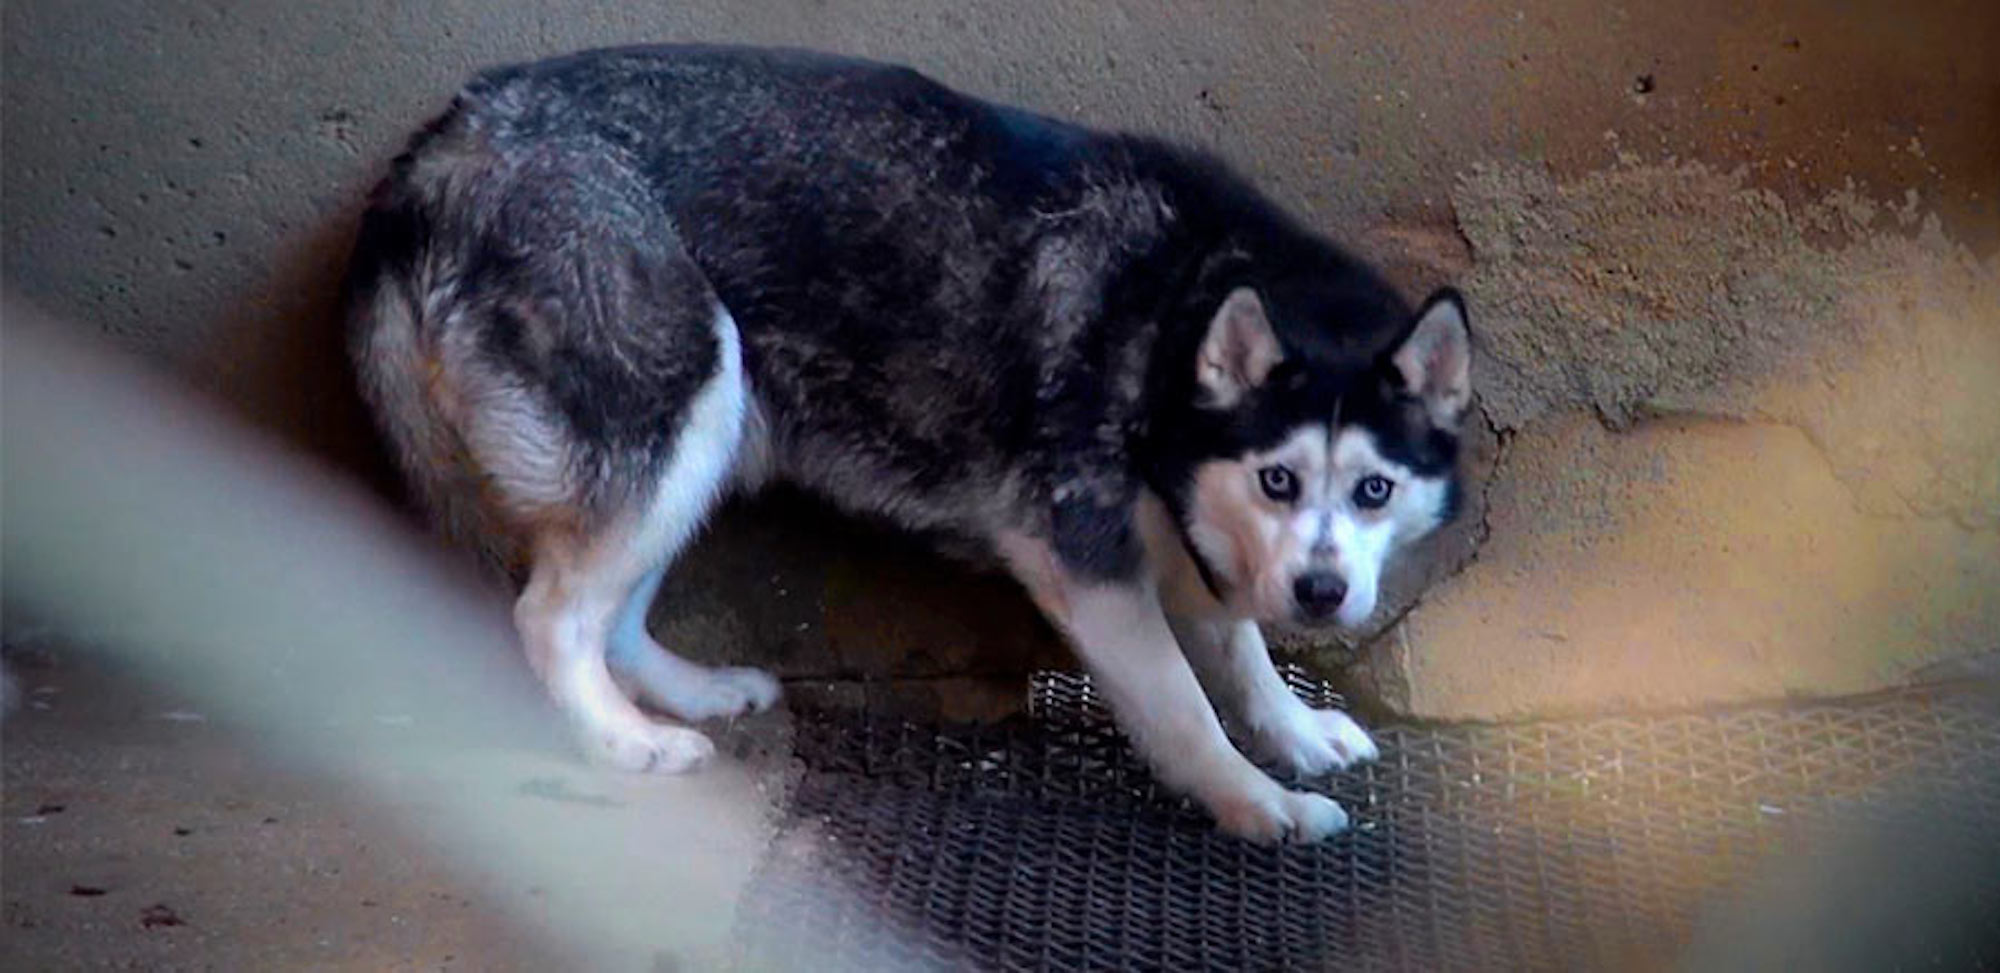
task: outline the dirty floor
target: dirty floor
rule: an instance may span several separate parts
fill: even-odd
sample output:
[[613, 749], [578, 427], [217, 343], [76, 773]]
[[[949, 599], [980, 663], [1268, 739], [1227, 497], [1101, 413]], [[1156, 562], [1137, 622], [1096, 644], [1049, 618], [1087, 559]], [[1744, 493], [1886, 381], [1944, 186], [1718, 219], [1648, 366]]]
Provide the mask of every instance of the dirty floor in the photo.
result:
[[[703, 812], [704, 793], [675, 782], [601, 776], [553, 752], [498, 747], [461, 768], [465, 787], [489, 787], [501, 813], [531, 815], [554, 849], [578, 835], [612, 835], [626, 825], [658, 840], [623, 840], [595, 867], [583, 863], [580, 893], [537, 882], [534, 862], [509, 862], [505, 842], [441, 844], [420, 831], [439, 824], [417, 786], [360, 793], [288, 767], [260, 741], [152, 688], [131, 685], [78, 657], [36, 653], [12, 659], [24, 702], [4, 726], [4, 819], [0, 824], [1, 968], [27, 970], [102, 968], [171, 969], [536, 970], [563, 966], [565, 923], [610, 901], [629, 909], [641, 945], [596, 958], [605, 968], [662, 969], [711, 967], [728, 927], [733, 898], [764, 847], [765, 822]], [[729, 769], [706, 780], [720, 807], [749, 788], [781, 792], [782, 720], [736, 735]], [[371, 741], [391, 747], [406, 715], [383, 714]], [[440, 847], [476, 848], [454, 862]]]

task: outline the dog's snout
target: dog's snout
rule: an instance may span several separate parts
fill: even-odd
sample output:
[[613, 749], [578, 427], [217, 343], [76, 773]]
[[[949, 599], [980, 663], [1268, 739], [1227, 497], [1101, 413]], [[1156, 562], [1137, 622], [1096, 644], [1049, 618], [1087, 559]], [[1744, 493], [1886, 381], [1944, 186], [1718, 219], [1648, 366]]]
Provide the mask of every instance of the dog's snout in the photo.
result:
[[1323, 616], [1331, 613], [1338, 608], [1346, 596], [1347, 585], [1340, 577], [1329, 572], [1314, 572], [1299, 576], [1294, 582], [1294, 596], [1302, 611], [1310, 616]]

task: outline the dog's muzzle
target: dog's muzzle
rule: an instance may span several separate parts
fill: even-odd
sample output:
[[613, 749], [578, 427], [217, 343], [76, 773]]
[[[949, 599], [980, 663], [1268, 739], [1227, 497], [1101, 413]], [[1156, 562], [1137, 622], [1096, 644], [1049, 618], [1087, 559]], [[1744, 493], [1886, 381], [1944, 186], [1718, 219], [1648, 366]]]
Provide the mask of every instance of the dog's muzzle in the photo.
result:
[[1293, 594], [1300, 611], [1307, 619], [1317, 621], [1326, 619], [1335, 613], [1346, 597], [1347, 586], [1344, 580], [1330, 572], [1312, 572], [1298, 576], [1294, 583]]

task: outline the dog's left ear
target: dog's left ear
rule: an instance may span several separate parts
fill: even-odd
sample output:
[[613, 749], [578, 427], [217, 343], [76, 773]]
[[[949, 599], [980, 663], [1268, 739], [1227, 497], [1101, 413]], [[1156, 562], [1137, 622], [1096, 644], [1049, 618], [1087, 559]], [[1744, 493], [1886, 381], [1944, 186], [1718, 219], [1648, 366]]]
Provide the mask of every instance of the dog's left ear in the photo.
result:
[[1445, 287], [1426, 299], [1413, 327], [1389, 358], [1403, 380], [1404, 387], [1422, 400], [1434, 424], [1444, 429], [1457, 429], [1471, 400], [1471, 345], [1463, 297], [1455, 290]]

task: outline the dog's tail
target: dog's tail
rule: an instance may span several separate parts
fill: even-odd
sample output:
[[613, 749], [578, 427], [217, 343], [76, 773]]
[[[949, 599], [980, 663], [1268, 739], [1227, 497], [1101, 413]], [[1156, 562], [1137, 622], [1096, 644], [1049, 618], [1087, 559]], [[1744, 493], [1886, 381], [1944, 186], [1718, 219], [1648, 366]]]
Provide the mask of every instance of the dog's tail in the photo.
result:
[[449, 413], [451, 391], [437, 340], [439, 322], [427, 319], [455, 305], [448, 274], [441, 272], [425, 201], [392, 178], [380, 186], [363, 218], [347, 276], [345, 297], [348, 343], [363, 394], [414, 498], [437, 531], [475, 555], [481, 566], [496, 576], [519, 580], [523, 550], [492, 505], [483, 501], [486, 477]]

